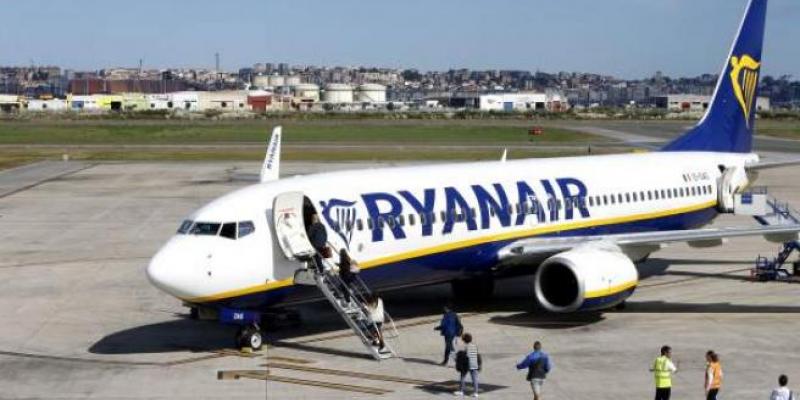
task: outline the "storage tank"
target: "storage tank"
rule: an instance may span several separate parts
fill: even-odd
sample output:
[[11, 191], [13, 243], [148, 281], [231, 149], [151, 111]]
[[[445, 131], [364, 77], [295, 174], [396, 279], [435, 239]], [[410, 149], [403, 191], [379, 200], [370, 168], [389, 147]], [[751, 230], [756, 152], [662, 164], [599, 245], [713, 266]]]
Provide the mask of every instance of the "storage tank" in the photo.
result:
[[270, 81], [270, 77], [266, 75], [257, 75], [252, 78], [252, 86], [256, 87], [257, 88], [262, 88], [269, 87], [271, 86]]
[[386, 103], [386, 87], [382, 85], [378, 84], [373, 84], [369, 83], [367, 84], [363, 84], [358, 87], [358, 91], [356, 93], [356, 101], [366, 103]]
[[323, 94], [323, 101], [330, 103], [353, 103], [353, 90], [351, 86], [347, 84], [339, 83], [331, 83], [325, 86], [325, 91]]
[[319, 93], [320, 89], [318, 85], [309, 83], [301, 83], [293, 86], [294, 90], [294, 96], [300, 98], [306, 99], [310, 99], [314, 101], [319, 101]]
[[271, 75], [273, 76], [269, 76], [269, 84], [268, 86], [276, 87], [285, 85], [285, 80], [284, 76], [276, 75]]
[[284, 82], [285, 86], [295, 86], [300, 84], [301, 80], [299, 76], [286, 76]]

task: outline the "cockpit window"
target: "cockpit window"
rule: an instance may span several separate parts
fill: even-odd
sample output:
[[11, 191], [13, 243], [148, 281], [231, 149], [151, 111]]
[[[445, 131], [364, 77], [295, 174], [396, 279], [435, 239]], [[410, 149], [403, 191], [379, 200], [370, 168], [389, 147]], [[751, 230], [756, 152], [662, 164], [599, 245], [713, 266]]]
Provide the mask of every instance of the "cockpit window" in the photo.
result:
[[241, 238], [250, 234], [254, 232], [256, 230], [252, 221], [241, 221], [243, 222], [239, 222], [238, 231], [238, 237]]
[[192, 227], [189, 233], [196, 235], [217, 235], [218, 232], [221, 225], [220, 223], [196, 222]]
[[184, 234], [188, 233], [193, 223], [193, 221], [189, 220], [184, 220], [177, 231], [178, 234]]
[[253, 221], [229, 222], [224, 223], [208, 222], [196, 222], [189, 220], [184, 220], [176, 233], [180, 234], [218, 236], [235, 240], [251, 234], [256, 230]]
[[236, 223], [234, 222], [228, 222], [230, 223], [225, 223], [223, 224], [219, 234], [220, 236], [231, 239], [236, 239]]

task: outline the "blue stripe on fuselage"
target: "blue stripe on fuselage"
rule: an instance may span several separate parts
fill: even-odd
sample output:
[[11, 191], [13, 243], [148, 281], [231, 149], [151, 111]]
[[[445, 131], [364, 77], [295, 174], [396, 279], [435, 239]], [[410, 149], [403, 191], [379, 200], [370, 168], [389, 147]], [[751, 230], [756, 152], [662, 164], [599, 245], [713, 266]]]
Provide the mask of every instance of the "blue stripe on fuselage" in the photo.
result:
[[[517, 239], [509, 239], [408, 259], [364, 270], [359, 274], [368, 286], [376, 290], [381, 290], [396, 287], [449, 281], [467, 275], [485, 272], [496, 264], [498, 250]], [[644, 220], [570, 230], [546, 234], [539, 237], [554, 237], [587, 236], [656, 231], [694, 229], [710, 222], [718, 214], [714, 206], [696, 211]], [[316, 287], [294, 285], [217, 301], [208, 304], [241, 309], [264, 309], [285, 304], [308, 301], [322, 297]]]

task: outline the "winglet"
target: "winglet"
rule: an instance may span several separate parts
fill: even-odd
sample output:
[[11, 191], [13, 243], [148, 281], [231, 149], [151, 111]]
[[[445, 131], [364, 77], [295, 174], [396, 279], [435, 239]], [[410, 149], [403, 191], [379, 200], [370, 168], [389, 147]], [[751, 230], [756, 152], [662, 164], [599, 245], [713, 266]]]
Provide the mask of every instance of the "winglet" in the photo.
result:
[[276, 126], [273, 130], [270, 140], [268, 144], [265, 158], [262, 167], [260, 175], [260, 182], [262, 183], [277, 180], [279, 179], [280, 155], [282, 126]]
[[504, 148], [503, 153], [502, 153], [500, 161], [503, 162], [505, 162], [507, 158], [507, 148]]

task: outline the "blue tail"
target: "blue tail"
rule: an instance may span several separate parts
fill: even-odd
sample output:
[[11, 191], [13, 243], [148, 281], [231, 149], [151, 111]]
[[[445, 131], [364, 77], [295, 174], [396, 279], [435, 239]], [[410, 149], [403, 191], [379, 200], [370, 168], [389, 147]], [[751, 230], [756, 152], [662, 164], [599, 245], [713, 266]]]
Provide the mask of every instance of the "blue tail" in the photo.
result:
[[751, 151], [752, 145], [753, 128], [755, 120], [755, 103], [758, 93], [758, 84], [767, 4], [767, 0], [750, 0], [737, 35], [719, 78], [710, 105], [701, 121], [692, 129], [665, 146], [662, 151], [706, 151], [746, 153]]

